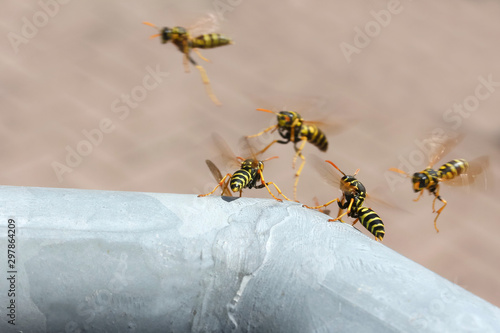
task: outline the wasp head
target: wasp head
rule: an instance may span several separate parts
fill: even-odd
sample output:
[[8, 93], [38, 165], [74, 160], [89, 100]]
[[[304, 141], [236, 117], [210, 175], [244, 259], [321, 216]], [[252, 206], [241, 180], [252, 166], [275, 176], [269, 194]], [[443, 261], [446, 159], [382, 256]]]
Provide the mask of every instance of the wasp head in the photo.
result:
[[170, 40], [172, 39], [173, 30], [171, 28], [165, 27], [162, 29], [161, 30], [161, 35], [162, 43], [166, 43]]
[[430, 180], [427, 174], [423, 172], [417, 172], [415, 173], [414, 173], [412, 178], [413, 188], [414, 192], [419, 192], [421, 191], [428, 186]]
[[171, 40], [174, 42], [179, 39], [185, 38], [188, 33], [186, 29], [182, 27], [173, 27], [175, 28], [163, 27], [165, 28], [161, 29], [161, 33], [162, 43], [166, 43]]
[[296, 119], [300, 120], [299, 121], [296, 125], [301, 125], [301, 120], [302, 120], [299, 114], [295, 112], [289, 111], [281, 111], [277, 114], [278, 126], [281, 127], [290, 128], [295, 121], [296, 123]]

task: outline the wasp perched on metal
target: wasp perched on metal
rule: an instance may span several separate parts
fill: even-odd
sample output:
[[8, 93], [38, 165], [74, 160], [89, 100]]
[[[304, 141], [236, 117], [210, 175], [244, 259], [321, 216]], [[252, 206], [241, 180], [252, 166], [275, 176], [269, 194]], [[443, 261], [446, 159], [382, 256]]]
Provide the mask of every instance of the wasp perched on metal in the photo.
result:
[[[190, 52], [192, 50], [202, 59], [205, 61], [210, 62], [209, 60], [202, 56], [198, 49], [209, 49], [234, 43], [231, 39], [221, 34], [215, 33], [207, 33], [201, 34], [196, 37], [192, 37], [191, 32], [194, 29], [188, 29], [178, 26], [171, 28], [167, 27], [159, 28], [155, 25], [149, 22], [144, 22], [142, 23], [160, 30], [158, 34], [154, 34], [150, 38], [162, 37], [161, 38], [162, 45], [170, 41], [184, 54], [183, 62], [187, 73], [189, 69], [188, 61], [192, 63], [200, 72], [203, 83], [205, 84], [207, 93], [213, 102], [217, 105], [221, 105], [220, 102], [212, 91], [208, 76], [204, 68], [200, 65], [191, 57]], [[215, 16], [208, 16], [208, 22], [215, 21]]]
[[301, 117], [299, 113], [292, 111], [285, 111], [275, 112], [265, 109], [259, 108], [256, 110], [270, 113], [274, 113], [277, 117], [277, 123], [254, 135], [247, 136], [247, 138], [257, 137], [271, 131], [271, 133], [278, 130], [279, 135], [285, 140], [274, 140], [263, 149], [261, 153], [265, 152], [269, 148], [275, 143], [287, 144], [289, 141], [294, 143], [295, 154], [292, 165], [295, 169], [295, 164], [298, 157], [300, 157], [302, 162], [295, 175], [294, 190], [294, 199], [297, 200], [297, 189], [299, 178], [305, 164], [305, 158], [302, 153], [305, 143], [308, 142], [315, 146], [321, 151], [326, 152], [328, 148], [328, 141], [325, 134], [318, 127], [319, 122], [306, 121]]
[[[435, 196], [432, 205], [432, 209], [436, 216], [434, 220], [435, 231], [439, 232], [437, 225], [437, 220], [444, 209], [447, 205], [447, 201], [440, 196], [440, 183], [458, 186], [472, 184], [478, 175], [482, 173], [489, 163], [488, 157], [484, 156], [477, 158], [468, 163], [465, 159], [455, 159], [443, 164], [440, 168], [436, 170], [432, 168], [435, 164], [455, 146], [461, 139], [461, 137], [457, 138], [449, 138], [441, 143], [437, 142], [433, 142], [435, 150], [429, 157], [429, 163], [425, 169], [419, 172], [415, 172], [412, 177], [404, 171], [396, 168], [391, 168], [388, 170], [402, 174], [412, 179], [413, 188], [414, 192], [419, 192], [418, 197], [413, 201], [418, 201], [426, 189]], [[436, 200], [442, 201], [443, 206], [436, 211], [435, 206]]]
[[278, 157], [276, 156], [271, 157], [264, 160], [259, 160], [250, 145], [246, 142], [248, 150], [250, 150], [251, 157], [245, 158], [236, 156], [232, 151], [223, 138], [214, 133], [213, 139], [220, 152], [225, 164], [239, 169], [232, 174], [228, 172], [223, 178], [220, 171], [212, 161], [205, 160], [212, 174], [218, 183], [216, 187], [211, 192], [197, 196], [202, 197], [212, 195], [220, 186], [222, 190], [221, 195], [231, 196], [229, 188], [234, 192], [239, 192], [241, 197], [244, 188], [266, 188], [271, 196], [278, 201], [282, 201], [271, 192], [269, 186], [273, 184], [279, 195], [283, 196], [286, 200], [291, 201], [284, 195], [276, 184], [272, 182], [266, 182], [263, 175], [264, 166], [264, 162]]
[[385, 234], [384, 224], [378, 214], [370, 208], [364, 207], [364, 202], [367, 197], [366, 188], [356, 177], [359, 169], [352, 175], [347, 175], [336, 166], [333, 162], [326, 160], [325, 162], [330, 164], [342, 174], [342, 177], [332, 169], [320, 162], [318, 158], [313, 156], [313, 161], [318, 171], [328, 183], [334, 186], [338, 186], [342, 192], [342, 197], [334, 199], [322, 205], [313, 207], [305, 205], [304, 206], [311, 209], [321, 209], [337, 201], [339, 207], [339, 211], [336, 218], [327, 221], [342, 221], [342, 217], [346, 216], [357, 219], [351, 224], [354, 225], [359, 221], [368, 231], [374, 235], [377, 241], [382, 241]]

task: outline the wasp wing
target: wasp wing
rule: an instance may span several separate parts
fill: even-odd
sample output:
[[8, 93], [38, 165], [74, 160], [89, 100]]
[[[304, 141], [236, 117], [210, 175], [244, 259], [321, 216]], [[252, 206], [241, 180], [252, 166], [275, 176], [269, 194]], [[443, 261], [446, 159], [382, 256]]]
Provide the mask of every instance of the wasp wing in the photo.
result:
[[340, 180], [342, 176], [337, 170], [316, 155], [309, 155], [308, 159], [323, 179], [327, 183], [339, 189], [340, 187]]
[[238, 160], [238, 159], [232, 150], [224, 139], [217, 133], [213, 133], [212, 138], [216, 146], [219, 151], [222, 161], [226, 170], [232, 170], [239, 169], [241, 165]]
[[453, 135], [449, 135], [439, 136], [432, 136], [422, 141], [422, 145], [428, 145], [430, 153], [429, 152], [428, 158], [429, 162], [428, 167], [434, 166], [441, 158], [447, 154], [460, 142], [461, 142], [464, 136], [460, 134], [458, 135]]
[[318, 127], [324, 134], [332, 135], [336, 135], [347, 129], [355, 123], [356, 123], [356, 120], [349, 120], [340, 121], [324, 120], [320, 121], [308, 120], [303, 120], [303, 123], [307, 125], [314, 125]]
[[205, 34], [214, 33], [218, 31], [220, 27], [220, 21], [216, 15], [212, 13], [208, 13], [200, 18], [192, 25], [187, 28], [191, 36], [195, 38], [201, 35]]
[[[207, 160], [205, 161], [208, 167], [217, 183], [222, 182], [220, 181], [224, 178], [223, 177], [220, 171], [216, 165], [211, 161], [209, 160]], [[223, 188], [223, 195], [226, 196], [232, 196], [231, 192], [228, 187], [227, 184], [222, 184]]]

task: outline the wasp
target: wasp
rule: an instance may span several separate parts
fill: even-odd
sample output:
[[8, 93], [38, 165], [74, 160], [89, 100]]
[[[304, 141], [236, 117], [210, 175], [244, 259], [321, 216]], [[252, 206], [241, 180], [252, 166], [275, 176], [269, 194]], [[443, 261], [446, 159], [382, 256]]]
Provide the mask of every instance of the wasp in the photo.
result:
[[[269, 186], [273, 184], [279, 195], [283, 196], [286, 200], [291, 201], [284, 195], [276, 184], [272, 182], [266, 182], [263, 175], [264, 163], [269, 160], [277, 158], [277, 155], [263, 160], [259, 160], [254, 152], [251, 151], [251, 157], [245, 158], [237, 156], [234, 154], [223, 138], [214, 133], [213, 139], [220, 152], [223, 159], [227, 164], [240, 168], [232, 174], [228, 173], [223, 177], [220, 171], [212, 161], [206, 159], [206, 163], [215, 179], [218, 183], [216, 187], [210, 192], [206, 194], [198, 195], [200, 197], [211, 195], [221, 186], [222, 191], [221, 195], [231, 196], [229, 189], [233, 192], [239, 192], [241, 198], [243, 189], [262, 188], [266, 188], [271, 196], [278, 201], [282, 201], [271, 192]], [[248, 146], [249, 150], [253, 150], [251, 146]]]
[[336, 166], [333, 162], [326, 160], [325, 162], [331, 165], [341, 173], [341, 177], [329, 167], [328, 169], [324, 163], [320, 164], [315, 159], [315, 164], [318, 170], [325, 180], [331, 184], [339, 187], [342, 193], [342, 197], [331, 200], [323, 205], [312, 207], [305, 205], [304, 206], [311, 209], [321, 209], [337, 201], [339, 207], [339, 211], [336, 218], [327, 221], [342, 221], [342, 217], [347, 216], [355, 219], [353, 226], [359, 221], [368, 231], [374, 235], [377, 241], [382, 241], [385, 233], [384, 223], [376, 212], [370, 208], [364, 207], [364, 202], [367, 197], [366, 188], [356, 177], [359, 169], [352, 175], [347, 175]]
[[[440, 183], [451, 185], [465, 185], [473, 183], [478, 175], [483, 172], [489, 163], [488, 157], [484, 156], [477, 158], [473, 161], [469, 162], [464, 159], [454, 159], [444, 164], [437, 170], [431, 168], [460, 141], [460, 138], [449, 138], [441, 143], [435, 142], [434, 152], [430, 156], [429, 163], [425, 169], [419, 172], [415, 172], [412, 177], [404, 171], [396, 168], [391, 168], [388, 170], [402, 174], [409, 178], [411, 178], [414, 192], [419, 192], [418, 197], [413, 201], [418, 201], [421, 197], [425, 189], [434, 195], [432, 206], [433, 213], [436, 213], [434, 224], [435, 229], [438, 233], [437, 220], [444, 209], [447, 205], [447, 201], [440, 196]], [[443, 204], [436, 212], [435, 205], [436, 200], [440, 200]]]
[[207, 93], [213, 102], [217, 105], [221, 105], [220, 102], [212, 91], [208, 76], [204, 68], [200, 65], [191, 57], [190, 52], [192, 50], [204, 61], [210, 62], [208, 59], [202, 56], [198, 49], [209, 49], [234, 43], [231, 39], [221, 34], [215, 33], [209, 33], [201, 34], [196, 37], [192, 37], [189, 29], [178, 26], [171, 28], [167, 27], [159, 28], [155, 25], [149, 22], [143, 22], [143, 24], [153, 27], [160, 32], [149, 37], [152, 38], [161, 37], [161, 43], [164, 44], [170, 41], [184, 54], [183, 62], [186, 72], [189, 72], [189, 68], [188, 61], [196, 67], [200, 72], [202, 80], [205, 85]]
[[328, 148], [328, 141], [326, 136], [322, 130], [316, 125], [319, 122], [305, 121], [298, 112], [290, 111], [285, 111], [275, 112], [265, 109], [259, 108], [256, 110], [270, 113], [274, 113], [277, 117], [277, 124], [269, 127], [254, 135], [247, 136], [247, 138], [257, 137], [271, 131], [272, 134], [276, 129], [283, 140], [274, 140], [264, 148], [261, 152], [264, 152], [275, 143], [286, 144], [289, 142], [294, 142], [295, 155], [292, 164], [293, 168], [295, 168], [295, 164], [298, 157], [300, 157], [302, 161], [300, 166], [295, 175], [294, 190], [294, 199], [297, 200], [297, 189], [299, 178], [305, 164], [305, 158], [302, 153], [306, 142], [308, 142], [315, 146], [322, 152], [326, 152]]

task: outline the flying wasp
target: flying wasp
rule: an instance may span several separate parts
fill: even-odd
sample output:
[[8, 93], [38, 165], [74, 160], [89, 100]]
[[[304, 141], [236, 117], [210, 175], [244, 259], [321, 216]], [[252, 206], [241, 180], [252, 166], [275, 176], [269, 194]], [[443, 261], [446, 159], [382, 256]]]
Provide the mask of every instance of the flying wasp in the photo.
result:
[[206, 194], [199, 195], [199, 198], [213, 194], [220, 186], [222, 190], [221, 195], [231, 196], [229, 189], [233, 192], [239, 192], [241, 197], [244, 188], [261, 188], [265, 187], [273, 198], [281, 202], [282, 200], [276, 197], [271, 191], [269, 187], [272, 184], [280, 195], [287, 200], [292, 201], [284, 195], [276, 184], [272, 182], [266, 182], [263, 175], [264, 166], [264, 162], [278, 157], [276, 156], [262, 160], [257, 159], [257, 154], [253, 153], [253, 149], [246, 141], [251, 157], [245, 158], [239, 157], [234, 154], [223, 138], [214, 133], [213, 139], [220, 152], [225, 164], [232, 166], [239, 169], [232, 174], [228, 173], [223, 177], [220, 171], [212, 161], [205, 160], [212, 174], [218, 183], [216, 187], [210, 192]]
[[283, 140], [274, 140], [265, 147], [261, 152], [262, 154], [275, 143], [286, 144], [289, 142], [294, 142], [295, 155], [292, 164], [293, 168], [295, 168], [297, 158], [300, 157], [302, 161], [295, 175], [294, 190], [294, 199], [297, 200], [297, 189], [299, 178], [305, 164], [305, 158], [302, 153], [305, 143], [308, 142], [315, 146], [321, 151], [326, 152], [328, 148], [328, 141], [325, 134], [318, 127], [319, 122], [306, 121], [301, 117], [299, 113], [292, 111], [285, 111], [275, 112], [265, 109], [259, 108], [256, 110], [270, 113], [274, 113], [277, 117], [277, 124], [273, 125], [254, 135], [247, 136], [247, 138], [254, 138], [270, 131], [272, 133], [277, 130]]
[[[402, 174], [409, 178], [411, 178], [414, 192], [419, 192], [418, 197], [413, 201], [418, 201], [422, 195], [425, 188], [434, 195], [432, 206], [433, 213], [436, 213], [434, 224], [435, 229], [438, 233], [437, 221], [448, 202], [440, 196], [440, 182], [448, 185], [459, 186], [471, 184], [475, 181], [477, 176], [482, 173], [489, 164], [489, 158], [486, 156], [479, 157], [470, 162], [463, 159], [455, 159], [443, 164], [440, 168], [436, 170], [432, 168], [435, 164], [455, 146], [461, 140], [460, 136], [458, 139], [451, 138], [447, 140], [443, 140], [443, 144], [437, 143], [434, 150], [429, 159], [429, 163], [425, 169], [419, 172], [415, 172], [412, 177], [404, 171], [396, 168], [391, 168], [388, 170]], [[435, 205], [436, 200], [442, 201], [443, 205], [436, 212]]]
[[[217, 105], [221, 105], [220, 102], [212, 91], [208, 76], [204, 68], [200, 65], [191, 57], [190, 52], [192, 50], [202, 59], [205, 61], [210, 62], [208, 59], [202, 56], [198, 49], [209, 49], [234, 43], [231, 39], [223, 35], [216, 33], [209, 33], [201, 34], [196, 37], [192, 37], [191, 34], [192, 29], [188, 29], [178, 26], [171, 28], [167, 27], [159, 28], [155, 25], [149, 22], [143, 22], [143, 24], [153, 27], [160, 32], [149, 37], [152, 38], [161, 37], [161, 43], [164, 44], [170, 41], [184, 54], [183, 62], [186, 72], [189, 72], [189, 68], [188, 61], [192, 63], [200, 72], [202, 80], [205, 85], [207, 93], [213, 102]], [[212, 16], [209, 16], [209, 20], [205, 21], [215, 20]]]
[[342, 197], [334, 199], [322, 205], [313, 207], [305, 205], [304, 206], [311, 209], [321, 209], [337, 201], [339, 208], [337, 217], [327, 221], [342, 221], [342, 217], [347, 216], [355, 219], [353, 226], [359, 221], [368, 231], [374, 235], [377, 241], [382, 241], [385, 234], [384, 224], [378, 214], [370, 208], [364, 207], [364, 202], [367, 197], [366, 188], [356, 177], [359, 169], [352, 175], [347, 175], [336, 166], [333, 162], [326, 160], [325, 162], [330, 164], [342, 174], [342, 177], [332, 169], [328, 167], [323, 163], [319, 164], [318, 158], [313, 156], [315, 165], [320, 173], [327, 182], [334, 186], [339, 187], [342, 192]]

